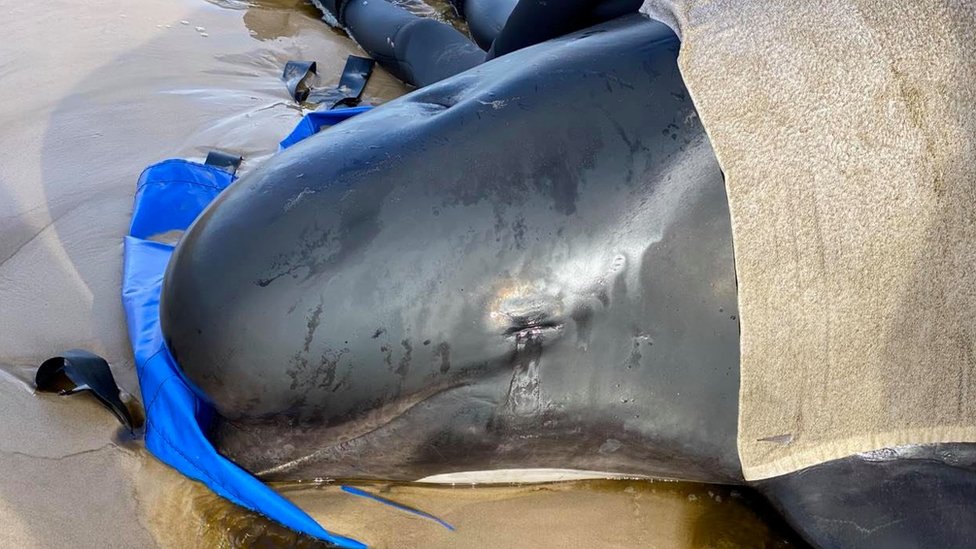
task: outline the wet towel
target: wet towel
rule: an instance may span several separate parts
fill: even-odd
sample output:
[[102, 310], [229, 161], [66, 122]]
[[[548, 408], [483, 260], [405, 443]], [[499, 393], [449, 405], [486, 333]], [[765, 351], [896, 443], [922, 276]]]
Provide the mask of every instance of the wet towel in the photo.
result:
[[741, 321], [741, 368], [739, 451], [745, 477], [754, 481], [856, 453], [899, 444], [935, 442], [976, 442], [976, 1], [931, 1], [845, 0], [762, 2], [660, 0], [644, 6], [672, 21], [683, 38], [679, 64], [726, 176], [732, 218]]

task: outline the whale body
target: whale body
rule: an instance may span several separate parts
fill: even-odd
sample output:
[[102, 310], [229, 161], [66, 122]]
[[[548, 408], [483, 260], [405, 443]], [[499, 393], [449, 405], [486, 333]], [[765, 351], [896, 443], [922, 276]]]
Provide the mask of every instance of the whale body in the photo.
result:
[[636, 14], [507, 55], [350, 119], [281, 153], [241, 179], [211, 205], [183, 237], [166, 274], [160, 317], [167, 344], [187, 376], [220, 413], [213, 439], [222, 453], [267, 479], [319, 476], [406, 479], [464, 470], [540, 467], [570, 468], [717, 482], [742, 482], [736, 448], [739, 349], [735, 282], [729, 214], [722, 173], [677, 68], [678, 39], [667, 26]]

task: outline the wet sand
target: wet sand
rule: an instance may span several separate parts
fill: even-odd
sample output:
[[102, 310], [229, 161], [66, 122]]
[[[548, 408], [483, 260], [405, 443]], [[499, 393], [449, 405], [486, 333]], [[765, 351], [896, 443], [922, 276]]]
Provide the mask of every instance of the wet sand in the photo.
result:
[[[82, 347], [106, 356], [125, 391], [139, 395], [120, 302], [121, 255], [136, 178], [146, 165], [172, 156], [202, 160], [211, 147], [243, 154], [245, 171], [271, 154], [302, 114], [278, 78], [287, 59], [317, 59], [323, 86], [336, 82], [347, 54], [362, 54], [348, 38], [323, 26], [313, 8], [296, 0], [247, 4], [234, 0], [150, 0], [136, 4], [110, 0], [83, 3], [53, 0], [42, 5], [0, 0], [2, 48], [0, 55], [0, 343], [0, 521], [0, 540], [15, 547], [238, 547], [313, 544], [217, 498], [147, 455], [141, 440], [125, 435], [113, 417], [92, 398], [35, 394], [29, 380], [38, 362], [64, 349]], [[294, 484], [280, 487], [330, 529], [385, 547], [423, 546], [480, 547], [726, 547], [783, 545], [782, 536], [764, 525], [747, 495], [734, 496], [728, 488], [658, 482], [595, 481], [529, 486], [449, 487], [361, 484], [367, 490], [438, 515], [459, 528], [454, 534], [427, 520], [340, 491], [336, 484]], [[366, 90], [366, 102], [382, 102], [405, 92], [402, 85], [378, 69]]]
[[[277, 143], [302, 116], [278, 78], [286, 60], [293, 58], [318, 60], [323, 84], [336, 83], [346, 56], [358, 50], [349, 40], [323, 26], [311, 8], [290, 9], [286, 0], [265, 8], [225, 2], [223, 7], [197, 0], [153, 0], [138, 3], [98, 0], [83, 3], [55, 0], [41, 4], [0, 0], [0, 41], [0, 341], [0, 538], [7, 547], [150, 547], [158, 544], [146, 525], [157, 508], [134, 481], [149, 478], [159, 486], [176, 489], [187, 481], [151, 460], [139, 441], [124, 442], [117, 421], [91, 398], [32, 394], [30, 369], [49, 356], [72, 347], [87, 348], [108, 358], [122, 387], [139, 395], [120, 300], [122, 240], [127, 228], [136, 178], [145, 166], [168, 157], [202, 158], [212, 146], [241, 153], [251, 165], [277, 150]], [[366, 90], [367, 100], [379, 102], [403, 93], [403, 86], [378, 70]]]
[[[378, 549], [413, 547], [436, 548], [515, 548], [529, 547], [578, 548], [783, 548], [796, 546], [779, 521], [765, 522], [755, 512], [766, 507], [750, 492], [728, 487], [664, 481], [589, 480], [527, 485], [455, 485], [354, 483], [361, 490], [431, 514], [454, 528], [453, 532], [433, 520], [342, 492], [340, 482], [277, 484], [277, 488], [332, 529], [355, 537]], [[230, 547], [319, 546], [308, 538], [297, 538], [257, 517], [234, 508], [195, 485], [169, 491], [165, 514], [155, 515], [160, 526], [176, 523], [198, 525], [196, 529], [166, 530], [165, 545], [188, 546], [203, 538], [204, 545]]]

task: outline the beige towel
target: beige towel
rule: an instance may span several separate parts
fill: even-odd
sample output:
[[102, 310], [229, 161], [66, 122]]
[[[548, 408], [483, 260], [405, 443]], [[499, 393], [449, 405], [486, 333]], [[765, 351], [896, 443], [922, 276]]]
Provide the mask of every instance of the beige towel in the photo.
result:
[[932, 442], [976, 442], [976, 149], [976, 0], [849, 0], [756, 2], [659, 0], [652, 3], [658, 13], [664, 5], [683, 38], [680, 67], [725, 172], [732, 216], [742, 333], [739, 450], [745, 476], [751, 480], [784, 474], [818, 463], [886, 446]]

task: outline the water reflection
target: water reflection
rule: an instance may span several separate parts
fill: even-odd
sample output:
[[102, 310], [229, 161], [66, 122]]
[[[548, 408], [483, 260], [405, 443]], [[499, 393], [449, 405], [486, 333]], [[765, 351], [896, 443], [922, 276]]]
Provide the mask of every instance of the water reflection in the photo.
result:
[[[301, 0], [265, 0], [246, 3], [246, 10], [243, 16], [243, 22], [253, 37], [260, 40], [272, 40], [282, 37], [292, 37], [307, 29], [311, 29], [317, 32], [342, 34], [341, 31], [333, 29], [320, 20], [321, 14], [310, 2]], [[236, 5], [245, 4], [240, 0], [207, 0], [222, 6], [228, 3]], [[241, 9], [236, 7], [232, 9]]]
[[[276, 38], [294, 36], [308, 26], [308, 22], [321, 19], [321, 13], [310, 0], [206, 0], [212, 4], [228, 9], [245, 10], [244, 22], [254, 37], [260, 40], [272, 40]], [[448, 0], [435, 0], [428, 2], [420, 0], [391, 0], [396, 4], [416, 15], [450, 23], [463, 33], [468, 34], [467, 24], [459, 16]], [[338, 29], [333, 29], [322, 22], [320, 32], [333, 32], [343, 36], [344, 32]]]

